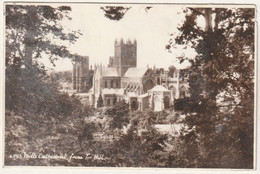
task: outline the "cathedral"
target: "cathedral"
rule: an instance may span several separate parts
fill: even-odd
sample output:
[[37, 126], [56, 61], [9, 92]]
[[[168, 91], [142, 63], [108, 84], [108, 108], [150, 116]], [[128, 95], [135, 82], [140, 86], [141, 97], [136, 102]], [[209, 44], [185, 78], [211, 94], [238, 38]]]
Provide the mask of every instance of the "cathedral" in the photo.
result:
[[102, 105], [107, 106], [112, 106], [117, 102], [123, 100], [129, 104], [130, 110], [144, 110], [147, 108], [151, 108], [155, 111], [160, 111], [169, 108], [172, 104], [175, 98], [184, 97], [188, 94], [187, 80], [181, 79], [179, 77], [179, 71], [177, 70], [172, 74], [169, 75], [167, 71], [148, 68], [137, 68], [137, 44], [136, 40], [132, 41], [129, 40], [125, 41], [122, 39], [114, 41], [114, 56], [109, 58], [109, 63], [107, 67], [100, 65], [95, 65], [94, 69], [89, 69], [89, 57], [84, 57], [79, 61], [73, 64], [73, 89], [76, 91], [77, 95], [85, 99], [92, 107], [98, 107], [98, 102], [102, 102]]

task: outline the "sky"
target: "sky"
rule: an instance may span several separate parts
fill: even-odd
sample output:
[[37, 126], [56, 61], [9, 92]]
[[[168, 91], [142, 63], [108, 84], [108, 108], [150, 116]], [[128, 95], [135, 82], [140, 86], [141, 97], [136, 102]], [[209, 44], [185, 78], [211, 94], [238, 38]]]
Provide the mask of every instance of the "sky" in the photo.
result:
[[[104, 12], [100, 9], [100, 5], [96, 4], [73, 4], [71, 6], [72, 10], [69, 15], [72, 19], [69, 21], [63, 21], [62, 24], [66, 30], [79, 30], [82, 34], [75, 44], [67, 46], [69, 50], [82, 56], [89, 56], [90, 65], [100, 64], [107, 65], [109, 60], [109, 57], [114, 55], [114, 40], [122, 38], [125, 40], [132, 40], [136, 39], [137, 43], [137, 67], [151, 67], [155, 66], [158, 68], [167, 68], [171, 65], [174, 65], [178, 68], [182, 68], [187, 66], [187, 63], [179, 64], [176, 58], [184, 54], [189, 57], [195, 57], [195, 52], [191, 49], [184, 50], [179, 47], [172, 49], [172, 53], [169, 53], [165, 48], [172, 34], [177, 35], [178, 33], [177, 27], [183, 23], [185, 16], [183, 13], [183, 6], [169, 5], [154, 5], [150, 10], [146, 11], [145, 6], [140, 4], [138, 5], [124, 5], [127, 7], [131, 7], [131, 8], [120, 21], [114, 21], [109, 19], [104, 16]], [[46, 62], [47, 66], [57, 71], [72, 70], [72, 65], [70, 59], [64, 59], [56, 62], [56, 67], [52, 67]]]

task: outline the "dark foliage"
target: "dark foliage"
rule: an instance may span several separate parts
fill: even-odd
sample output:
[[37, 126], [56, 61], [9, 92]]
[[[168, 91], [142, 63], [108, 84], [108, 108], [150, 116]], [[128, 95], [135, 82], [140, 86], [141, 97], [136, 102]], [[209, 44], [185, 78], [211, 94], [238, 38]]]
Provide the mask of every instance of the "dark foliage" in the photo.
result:
[[164, 149], [165, 145], [165, 141], [167, 140], [167, 136], [160, 133], [153, 128], [139, 132], [141, 127], [135, 124], [131, 124], [130, 128], [128, 129], [127, 133], [122, 135], [119, 140], [115, 141], [113, 145], [109, 149], [109, 154], [111, 162], [112, 166], [125, 167], [163, 167], [167, 166], [168, 157], [167, 153]]
[[115, 6], [104, 6], [106, 7], [101, 7], [101, 8], [105, 13], [104, 15], [108, 18], [112, 20], [116, 20], [117, 21], [122, 19], [126, 13], [131, 7]]
[[107, 115], [111, 118], [112, 118], [110, 125], [110, 129], [112, 130], [117, 129], [115, 128], [121, 129], [129, 123], [129, 105], [124, 102], [125, 101], [121, 101], [117, 103], [112, 107], [107, 109], [105, 113]]
[[97, 102], [97, 106], [98, 108], [103, 107], [103, 99], [101, 94], [100, 94]]
[[[13, 156], [14, 154], [23, 156], [27, 153], [29, 154], [36, 153], [51, 154], [55, 153], [57, 155], [79, 151], [81, 148], [77, 137], [91, 137], [91, 131], [88, 135], [84, 131], [85, 123], [83, 118], [90, 114], [91, 110], [84, 107], [75, 96], [70, 96], [58, 92], [57, 88], [46, 73], [43, 65], [37, 62], [37, 59], [41, 57], [43, 53], [49, 55], [49, 60], [52, 62], [59, 57], [62, 58], [72, 56], [64, 46], [56, 45], [50, 42], [45, 36], [49, 34], [53, 36], [53, 39], [57, 39], [65, 41], [74, 42], [77, 38], [76, 33], [65, 33], [59, 23], [64, 18], [68, 18], [67, 13], [71, 7], [62, 7], [54, 8], [50, 6], [18, 5], [6, 5], [6, 50], [5, 54], [6, 60], [6, 84], [5, 102], [6, 106], [5, 123], [5, 165], [51, 165], [55, 160], [27, 158], [20, 159]], [[76, 131], [78, 129], [83, 131]]]
[[[197, 56], [193, 59], [186, 58], [191, 64], [188, 80], [190, 88], [190, 97], [177, 100], [174, 105], [175, 109], [183, 111], [187, 115], [184, 122], [188, 126], [189, 130], [183, 130], [183, 139], [192, 140], [186, 143], [182, 148], [197, 149], [198, 158], [188, 158], [183, 166], [194, 167], [204, 167], [241, 168], [253, 168], [253, 156], [254, 100], [254, 37], [255, 13], [254, 9], [246, 8], [229, 9], [221, 8], [212, 9], [210, 8], [189, 8], [184, 12], [187, 12], [186, 19], [181, 27], [179, 27], [180, 34], [175, 40], [177, 44], [188, 45], [195, 49]], [[200, 15], [205, 19], [205, 28], [201, 28], [196, 21]], [[181, 155], [185, 155], [185, 151]]]

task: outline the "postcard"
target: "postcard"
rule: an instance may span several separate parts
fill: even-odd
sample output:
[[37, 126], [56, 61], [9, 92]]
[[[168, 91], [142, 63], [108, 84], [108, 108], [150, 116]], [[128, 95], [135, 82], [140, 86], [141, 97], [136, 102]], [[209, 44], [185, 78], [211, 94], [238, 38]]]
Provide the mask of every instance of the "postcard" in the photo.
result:
[[4, 67], [5, 71], [4, 112], [4, 167], [74, 167], [128, 169], [173, 169], [241, 170], [254, 171], [256, 167], [256, 52], [257, 48], [256, 9], [255, 5], [221, 4], [128, 3], [66, 2], [59, 3], [47, 2], [4, 2]]

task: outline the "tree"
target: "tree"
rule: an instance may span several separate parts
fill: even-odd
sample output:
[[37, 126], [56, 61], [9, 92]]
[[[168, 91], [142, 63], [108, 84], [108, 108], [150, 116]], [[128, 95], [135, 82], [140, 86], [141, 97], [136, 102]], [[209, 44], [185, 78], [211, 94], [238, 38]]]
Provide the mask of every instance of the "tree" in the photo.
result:
[[[55, 8], [50, 6], [18, 5], [6, 5], [6, 29], [7, 33], [6, 38], [7, 49], [6, 51], [7, 55], [6, 58], [8, 63], [17, 57], [14, 56], [18, 54], [20, 58], [23, 62], [23, 65], [28, 66], [32, 63], [33, 58], [39, 58], [43, 52], [51, 54], [49, 58], [52, 63], [58, 57], [71, 57], [71, 55], [65, 46], [60, 46], [56, 44], [52, 43], [46, 35], [51, 34], [53, 39], [57, 39], [74, 43], [78, 37], [76, 32], [69, 33], [65, 33], [63, 28], [59, 21], [63, 20], [64, 18], [68, 18], [68, 12], [72, 9], [68, 6], [62, 6]], [[24, 45], [24, 48], [21, 46]]]
[[113, 94], [113, 104], [114, 106], [117, 102], [117, 98], [115, 94]]
[[113, 106], [112, 107], [107, 109], [105, 113], [107, 115], [111, 118], [111, 122], [109, 124], [109, 128], [110, 130], [121, 129], [128, 124], [130, 120], [129, 119], [129, 105], [123, 101], [119, 101], [121, 102], [118, 102]]
[[103, 99], [101, 94], [100, 94], [98, 99], [97, 102], [97, 106], [98, 108], [103, 107]]
[[129, 7], [117, 6], [107, 6], [99, 8], [102, 9], [105, 13], [104, 15], [108, 18], [112, 20], [116, 20], [117, 21], [122, 19], [126, 13], [131, 7], [127, 8]]
[[168, 70], [169, 68], [169, 73], [168, 73], [170, 77], [173, 77], [175, 70], [176, 72], [176, 67], [173, 65], [169, 66]]
[[[188, 45], [195, 49], [197, 56], [193, 59], [181, 58], [181, 62], [185, 59], [189, 60], [191, 64], [189, 78], [190, 92], [191, 96], [182, 100], [185, 104], [185, 108], [182, 107], [181, 101], [177, 101], [176, 106], [183, 109], [187, 115], [185, 122], [189, 129], [185, 134], [185, 136], [193, 135], [195, 140], [199, 142], [200, 154], [201, 157], [198, 165], [202, 167], [222, 167], [249, 168], [253, 168], [253, 160], [254, 96], [254, 40], [255, 12], [253, 8], [238, 8], [234, 9], [220, 8], [189, 8], [185, 10], [186, 14], [186, 19], [179, 29], [180, 33], [175, 40], [177, 44], [184, 45]], [[196, 20], [202, 16], [205, 20], [205, 27], [201, 26]], [[226, 148], [226, 144], [233, 144], [232, 147]], [[240, 152], [235, 154], [234, 151]]]
[[[78, 33], [73, 31], [69, 33], [65, 32], [63, 27], [60, 22], [62, 19], [69, 18], [68, 13], [71, 9], [69, 6], [61, 6], [56, 8], [49, 6], [23, 5], [6, 5], [6, 50], [5, 54], [6, 60], [6, 108], [17, 109], [20, 104], [29, 105], [25, 107], [31, 107], [31, 101], [28, 101], [28, 98], [37, 100], [46, 97], [53, 98], [57, 96], [48, 82], [45, 81], [49, 81], [46, 75], [44, 64], [39, 63], [38, 59], [47, 56], [52, 64], [53, 62], [59, 58], [72, 58], [73, 56], [67, 49], [64, 42], [69, 42], [74, 43], [78, 37]], [[61, 45], [56, 42], [63, 42]], [[12, 104], [16, 102], [16, 106]]]
[[161, 133], [156, 130], [151, 123], [154, 116], [149, 115], [154, 113], [150, 112], [152, 111], [147, 111], [143, 112], [139, 111], [133, 111], [136, 113], [131, 113], [130, 121], [127, 127], [126, 133], [122, 133], [119, 139], [114, 140], [113, 144], [106, 151], [106, 156], [108, 156], [112, 164], [116, 166], [123, 167], [168, 167], [168, 153], [165, 149], [167, 139], [167, 135]]
[[[107, 6], [99, 8], [102, 9], [104, 12], [105, 17], [106, 17], [111, 20], [118, 21], [122, 19], [123, 19], [123, 18], [128, 11], [129, 9], [130, 11], [131, 7], [115, 6]], [[148, 6], [143, 9], [147, 12], [153, 7], [150, 6]]]
[[[37, 60], [46, 55], [52, 63], [58, 58], [72, 58], [73, 56], [64, 45], [66, 41], [73, 43], [78, 37], [76, 32], [66, 33], [63, 27], [60, 23], [62, 19], [69, 18], [68, 13], [71, 9], [67, 6], [63, 6], [55, 8], [50, 6], [22, 5], [6, 5], [6, 29], [6, 50], [5, 54], [6, 62], [6, 97], [5, 130], [6, 134], [5, 139], [5, 165], [53, 165], [58, 164], [54, 161], [29, 159], [21, 160], [10, 158], [9, 154], [20, 154], [24, 152], [51, 153], [61, 154], [80, 151], [80, 149], [78, 137], [83, 136], [83, 139], [87, 137], [91, 139], [91, 131], [87, 134], [83, 131], [82, 135], [76, 130], [85, 128], [84, 118], [90, 110], [84, 108], [78, 99], [74, 96], [59, 93], [56, 86], [55, 87], [48, 75], [46, 74], [44, 65], [40, 64]], [[62, 42], [60, 46], [58, 42]], [[63, 147], [61, 151], [60, 147]]]

